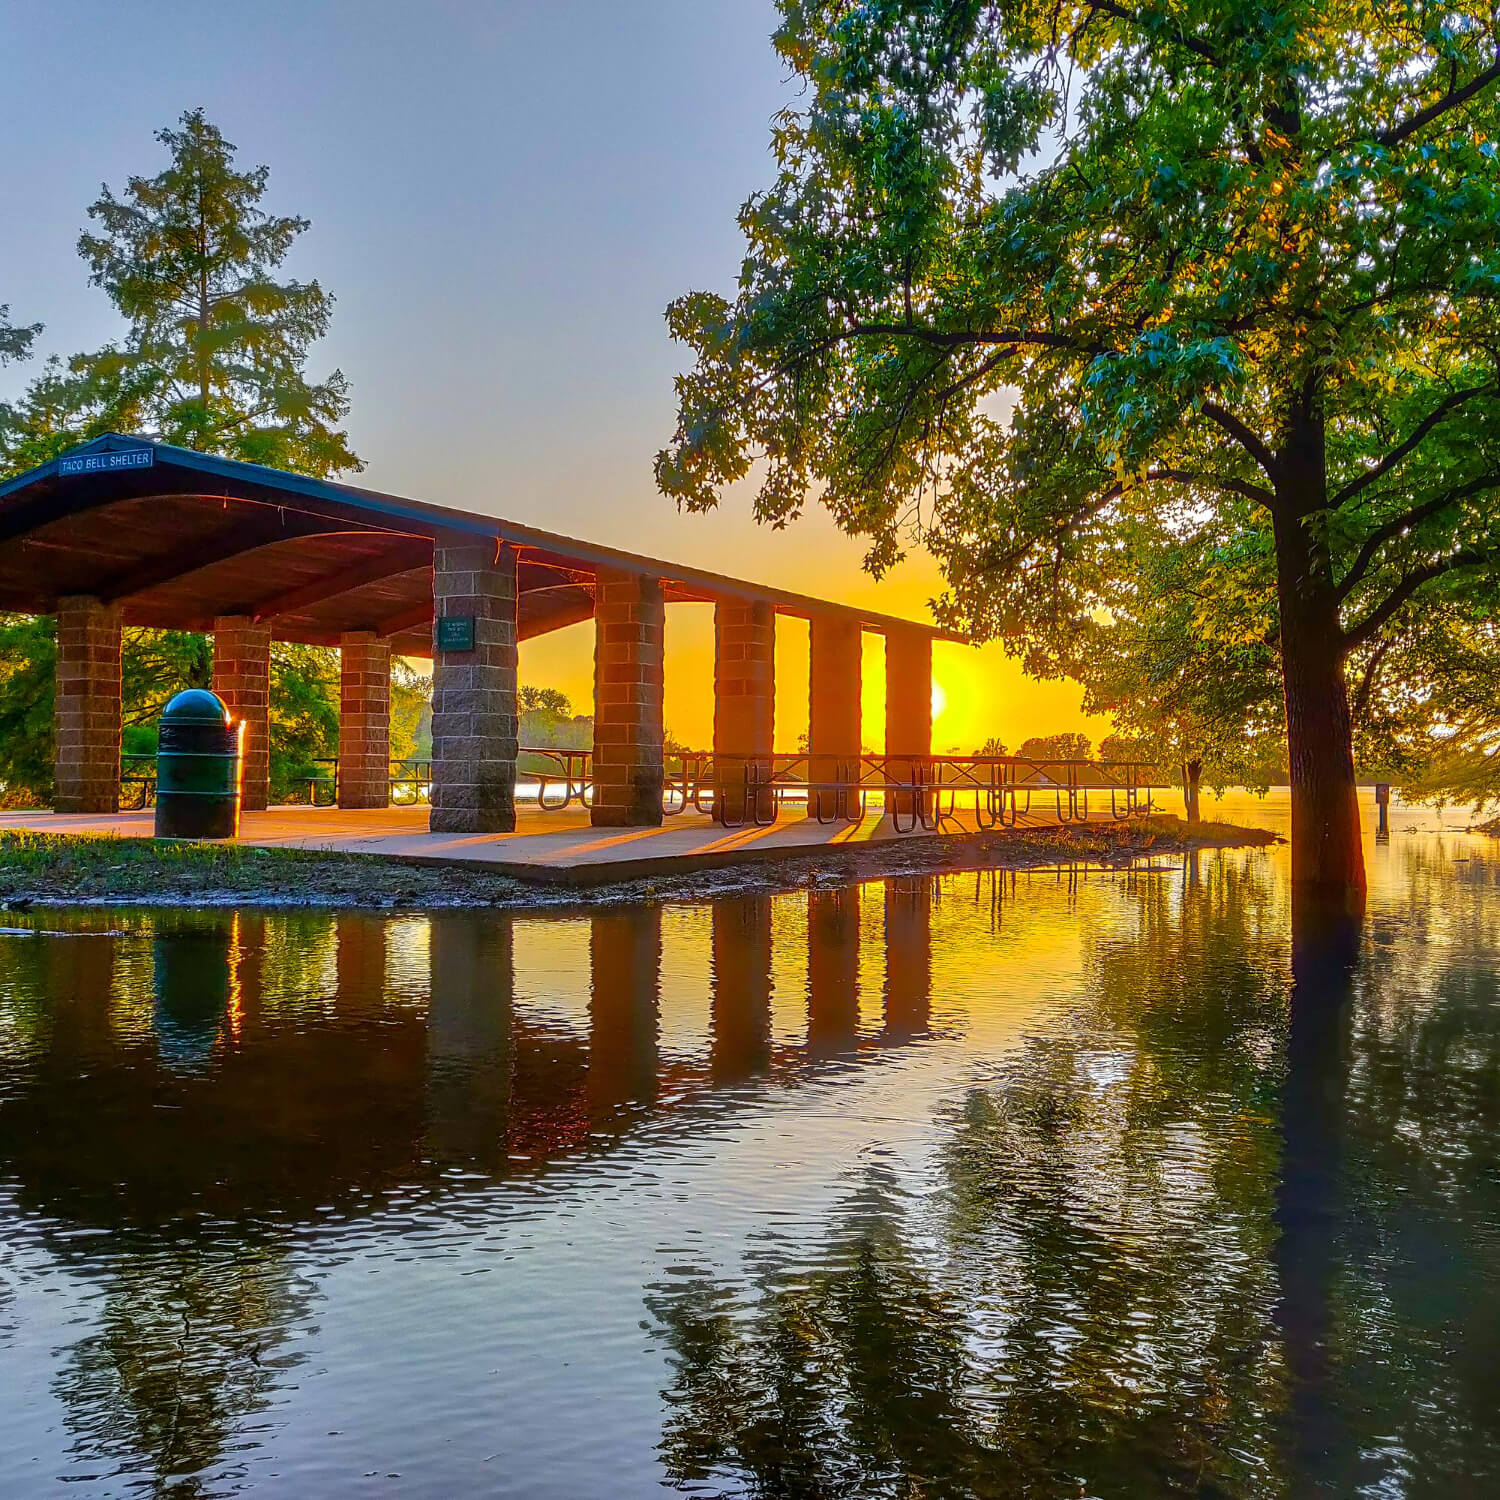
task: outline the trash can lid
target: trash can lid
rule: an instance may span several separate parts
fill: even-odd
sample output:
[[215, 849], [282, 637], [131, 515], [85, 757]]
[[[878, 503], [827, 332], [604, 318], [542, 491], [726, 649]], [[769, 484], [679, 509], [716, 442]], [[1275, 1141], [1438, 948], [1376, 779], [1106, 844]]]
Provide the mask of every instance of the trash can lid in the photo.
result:
[[228, 725], [231, 721], [229, 711], [220, 698], [209, 690], [190, 688], [176, 694], [165, 707], [162, 713], [162, 722], [206, 722]]

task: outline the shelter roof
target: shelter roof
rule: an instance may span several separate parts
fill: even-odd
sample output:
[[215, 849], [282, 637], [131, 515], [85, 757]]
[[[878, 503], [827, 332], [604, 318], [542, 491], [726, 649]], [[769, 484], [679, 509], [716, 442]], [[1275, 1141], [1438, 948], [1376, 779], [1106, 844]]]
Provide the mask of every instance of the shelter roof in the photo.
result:
[[375, 629], [405, 655], [430, 653], [432, 548], [438, 539], [486, 538], [518, 549], [519, 616], [522, 639], [591, 617], [597, 570], [622, 569], [659, 577], [671, 600], [742, 599], [769, 602], [780, 614], [846, 617], [873, 631], [918, 631], [937, 638], [962, 639], [937, 628], [540, 530], [498, 517], [455, 509], [113, 433], [0, 484], [0, 610], [50, 614], [61, 596], [87, 594], [120, 604], [128, 624], [208, 630], [215, 615], [244, 614], [273, 622], [277, 638], [333, 645], [345, 630]]

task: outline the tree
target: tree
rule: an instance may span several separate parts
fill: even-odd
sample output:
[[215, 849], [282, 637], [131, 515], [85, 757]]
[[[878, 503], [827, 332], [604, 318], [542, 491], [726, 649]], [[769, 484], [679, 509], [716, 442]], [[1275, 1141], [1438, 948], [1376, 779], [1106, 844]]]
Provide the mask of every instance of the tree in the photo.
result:
[[0, 615], [0, 805], [10, 807], [43, 805], [50, 799], [53, 782], [55, 628], [53, 620], [10, 614]]
[[1091, 747], [1089, 736], [1076, 732], [1066, 732], [1045, 736], [1030, 737], [1023, 742], [1016, 753], [1024, 759], [1056, 761], [1089, 759]]
[[267, 167], [235, 171], [235, 149], [198, 109], [183, 114], [179, 130], [163, 129], [156, 137], [171, 153], [170, 165], [154, 178], [132, 177], [119, 198], [107, 185], [88, 212], [98, 229], [81, 234], [78, 251], [131, 328], [123, 345], [75, 361], [75, 373], [87, 384], [137, 377], [146, 387], [144, 407], [165, 441], [322, 477], [363, 467], [336, 425], [348, 411], [347, 381], [337, 369], [323, 382], [309, 382], [303, 371], [310, 347], [328, 328], [334, 299], [316, 282], [280, 281], [273, 275], [309, 222], [304, 218], [268, 215], [260, 205], [270, 176]]
[[1467, 803], [1477, 807], [1500, 796], [1500, 628], [1492, 613], [1471, 602], [1463, 604], [1438, 599], [1386, 635], [1377, 654], [1371, 654], [1356, 687], [1356, 744], [1365, 773], [1399, 785], [1406, 799]]
[[1204, 778], [1220, 789], [1233, 783], [1261, 790], [1285, 775], [1286, 747], [1278, 668], [1274, 650], [1274, 585], [1263, 544], [1237, 553], [1222, 545], [1157, 547], [1138, 552], [1130, 585], [1117, 591], [1107, 620], [1085, 619], [1057, 645], [1032, 651], [1032, 661], [1083, 681], [1085, 711], [1111, 717], [1115, 730], [1099, 749], [1102, 759], [1142, 761], [1181, 777], [1188, 822], [1199, 821], [1199, 787]]
[[18, 327], [12, 324], [9, 319], [10, 308], [8, 304], [0, 304], [0, 366], [27, 358], [35, 338], [41, 333], [43, 325], [37, 324]]
[[337, 757], [339, 722], [339, 666], [333, 649], [279, 641], [272, 643], [269, 673], [269, 703], [270, 793], [272, 802], [288, 801], [307, 792], [310, 780], [327, 774], [327, 767], [317, 764]]
[[669, 327], [696, 352], [696, 366], [678, 380], [679, 428], [656, 465], [659, 486], [694, 510], [761, 464], [756, 514], [781, 525], [815, 494], [847, 531], [870, 538], [870, 567], [888, 568], [914, 534], [929, 543], [947, 575], [940, 615], [983, 638], [1008, 633], [1023, 652], [1107, 614], [1140, 580], [1142, 553], [1216, 547], [1265, 561], [1259, 597], [1279, 667], [1292, 783], [1293, 881], [1355, 893], [1364, 890], [1345, 667], [1435, 597], [1462, 599], [1475, 579], [1493, 596], [1500, 482], [1500, 35], [1494, 14], [1352, 0], [1225, 7], [1202, 0], [1140, 6], [1107, 1], [784, 0], [776, 45], [806, 92], [773, 126], [778, 180], [741, 212], [748, 247], [735, 299], [696, 291], [670, 306]]
[[[88, 212], [97, 229], [80, 236], [79, 251], [130, 327], [123, 341], [95, 353], [49, 359], [17, 404], [0, 403], [0, 476], [25, 470], [106, 432], [147, 432], [181, 445], [322, 477], [364, 467], [336, 425], [348, 411], [348, 383], [337, 369], [323, 382], [308, 381], [304, 369], [311, 346], [328, 328], [334, 299], [316, 282], [276, 281], [274, 274], [309, 221], [269, 215], [261, 207], [269, 169], [234, 170], [234, 148], [197, 109], [157, 137], [172, 153], [168, 167], [153, 178], [132, 177], [119, 197], [106, 186]], [[33, 738], [0, 754], [0, 777], [7, 797], [44, 801], [51, 795], [52, 621], [42, 620], [0, 631], [0, 727], [13, 724]], [[280, 796], [317, 771], [314, 761], [334, 755], [337, 742], [337, 666], [331, 649], [278, 645], [272, 671], [272, 784]], [[127, 629], [122, 644], [124, 742], [130, 754], [154, 750], [154, 723], [167, 698], [184, 685], [208, 686], [211, 654], [206, 637], [182, 632]], [[39, 328], [11, 329], [0, 307], [0, 360], [27, 351]]]
[[558, 718], [572, 718], [572, 709], [570, 698], [559, 689], [522, 684], [517, 695], [519, 713], [539, 712]]

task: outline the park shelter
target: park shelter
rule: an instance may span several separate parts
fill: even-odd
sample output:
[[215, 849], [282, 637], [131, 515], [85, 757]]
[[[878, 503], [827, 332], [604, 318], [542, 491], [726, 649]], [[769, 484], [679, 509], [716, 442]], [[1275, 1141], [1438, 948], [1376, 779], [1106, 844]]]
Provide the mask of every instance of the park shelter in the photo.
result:
[[349, 809], [385, 806], [388, 797], [391, 654], [434, 658], [431, 827], [434, 832], [507, 832], [515, 827], [517, 645], [522, 640], [592, 618], [596, 630], [592, 823], [598, 826], [654, 826], [662, 817], [665, 606], [678, 601], [711, 602], [715, 608], [714, 759], [720, 773], [773, 754], [776, 614], [803, 617], [810, 627], [809, 753], [816, 761], [844, 762], [860, 754], [862, 631], [878, 632], [886, 642], [886, 754], [917, 757], [930, 753], [932, 627], [549, 533], [504, 520], [134, 438], [109, 434], [0, 485], [0, 610], [57, 616], [56, 810], [108, 814], [120, 805], [121, 626], [132, 625], [209, 632], [214, 644], [213, 687], [246, 725], [245, 806], [253, 811], [268, 800], [269, 649], [273, 639], [339, 647], [341, 655], [339, 804]]

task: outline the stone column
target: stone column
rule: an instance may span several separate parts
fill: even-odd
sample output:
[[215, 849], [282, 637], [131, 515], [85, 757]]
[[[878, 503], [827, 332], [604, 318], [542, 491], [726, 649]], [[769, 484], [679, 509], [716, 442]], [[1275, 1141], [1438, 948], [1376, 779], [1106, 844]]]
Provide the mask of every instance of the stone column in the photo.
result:
[[858, 986], [860, 929], [859, 886], [848, 886], [808, 891], [808, 1050], [815, 1056], [826, 1056], [851, 1049], [856, 1045], [859, 1020]]
[[58, 601], [54, 721], [54, 810], [60, 813], [113, 813], [118, 811], [121, 743], [121, 616], [118, 607], [108, 606], [89, 596], [67, 596]]
[[[811, 619], [810, 640], [809, 744], [811, 780], [824, 782], [857, 777], [861, 742], [861, 630], [857, 621], [815, 614]], [[826, 818], [838, 810], [833, 794], [823, 793], [809, 797], [808, 814], [820, 811]]]
[[712, 910], [711, 1039], [710, 1066], [715, 1083], [735, 1082], [762, 1072], [769, 1066], [771, 1056], [772, 940], [772, 905], [767, 895], [741, 897], [715, 903]]
[[266, 809], [269, 798], [269, 672], [271, 635], [269, 624], [257, 624], [249, 616], [219, 616], [213, 620], [213, 652], [212, 687], [236, 720], [244, 720], [242, 787], [242, 808], [251, 811]]
[[747, 772], [768, 780], [774, 741], [775, 681], [775, 613], [769, 602], [722, 601], [715, 605], [715, 705], [714, 728], [715, 816], [718, 821], [744, 822], [756, 814], [767, 819], [775, 806], [769, 788], [757, 795], [758, 808], [748, 811], [744, 803]]
[[340, 809], [386, 808], [389, 798], [390, 727], [389, 722], [390, 642], [369, 631], [343, 633], [340, 643], [341, 670], [338, 799]]
[[[924, 760], [931, 755], [932, 719], [932, 638], [924, 631], [893, 628], [886, 630], [886, 705], [885, 752], [887, 757], [908, 757]], [[915, 811], [911, 794], [892, 794], [898, 811], [908, 817]], [[890, 767], [896, 777], [905, 780], [913, 773], [911, 763]]]
[[662, 820], [664, 600], [660, 580], [644, 575], [600, 569], [597, 576], [592, 826], [659, 826]]
[[435, 651], [433, 690], [433, 768], [430, 827], [433, 832], [509, 832], [515, 829], [515, 791], [518, 723], [516, 699], [517, 657], [516, 551], [491, 539], [439, 541], [434, 550], [434, 605], [436, 617], [471, 617], [474, 621], [474, 649]]
[[892, 1040], [904, 1040], [928, 1031], [931, 1001], [931, 878], [920, 876], [887, 879], [885, 886], [885, 1032]]

